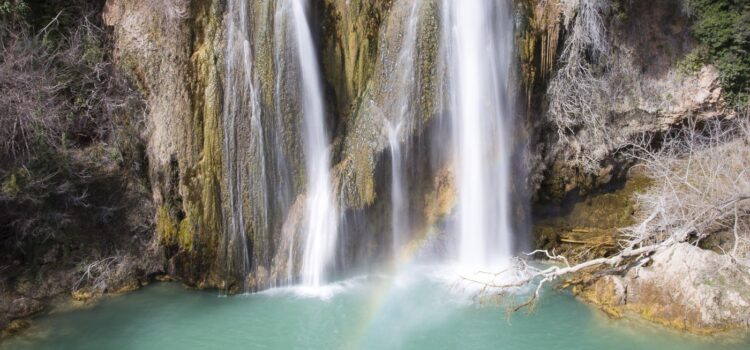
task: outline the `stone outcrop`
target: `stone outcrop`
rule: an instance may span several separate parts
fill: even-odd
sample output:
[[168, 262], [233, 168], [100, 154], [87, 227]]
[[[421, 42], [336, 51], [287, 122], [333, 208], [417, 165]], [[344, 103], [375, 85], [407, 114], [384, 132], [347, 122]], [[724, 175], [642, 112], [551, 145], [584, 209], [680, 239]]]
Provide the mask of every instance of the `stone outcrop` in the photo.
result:
[[536, 218], [533, 230], [536, 248], [548, 250], [567, 257], [571, 263], [577, 263], [590, 259], [610, 255], [618, 250], [618, 241], [623, 238], [619, 230], [635, 224], [635, 216], [638, 205], [634, 196], [647, 190], [652, 181], [645, 176], [636, 173], [631, 175], [623, 184], [592, 193], [583, 198], [571, 197], [559, 205], [553, 204], [545, 206], [538, 205], [535, 212]]
[[542, 159], [531, 164], [531, 188], [537, 202], [558, 202], [572, 192], [584, 195], [624, 176], [624, 170], [630, 166], [629, 162], [618, 155], [618, 151], [626, 147], [642, 134], [660, 134], [680, 125], [689, 118], [705, 120], [722, 116], [729, 117], [734, 115], [723, 98], [717, 69], [707, 65], [694, 72], [678, 70], [678, 65], [697, 44], [690, 34], [691, 21], [688, 16], [680, 11], [675, 11], [680, 5], [678, 0], [660, 0], [652, 3], [635, 2], [609, 7], [601, 16], [605, 27], [606, 57], [601, 58], [602, 62], [588, 63], [598, 68], [594, 73], [600, 85], [597, 89], [606, 91], [602, 102], [590, 105], [602, 116], [601, 122], [576, 125], [569, 130], [559, 130], [553, 122], [547, 108], [557, 96], [547, 94], [548, 82], [555, 77], [560, 53], [566, 42], [573, 34], [571, 25], [576, 15], [574, 1], [524, 2], [529, 18], [519, 42], [523, 84], [527, 92], [530, 127], [536, 140], [533, 155]]
[[630, 269], [624, 276], [608, 276], [597, 279], [592, 284], [583, 286], [578, 292], [584, 299], [600, 305], [605, 312], [616, 317], [632, 312], [644, 318], [670, 327], [698, 333], [712, 333], [733, 329], [747, 328], [750, 324], [750, 271], [739, 270], [729, 264], [728, 257], [683, 242], [660, 251], [653, 255], [647, 265]]

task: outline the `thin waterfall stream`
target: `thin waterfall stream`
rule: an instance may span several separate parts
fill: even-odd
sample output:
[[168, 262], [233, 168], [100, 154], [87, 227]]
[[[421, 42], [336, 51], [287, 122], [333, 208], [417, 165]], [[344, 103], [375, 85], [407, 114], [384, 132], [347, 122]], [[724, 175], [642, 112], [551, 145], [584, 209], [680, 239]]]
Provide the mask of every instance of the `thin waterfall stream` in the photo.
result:
[[398, 262], [399, 252], [407, 241], [407, 229], [408, 212], [406, 195], [403, 180], [403, 163], [401, 149], [399, 139], [399, 133], [401, 129], [401, 123], [396, 124], [388, 124], [388, 134], [389, 146], [391, 157], [391, 225], [393, 245], [393, 253]]
[[403, 257], [401, 251], [410, 241], [410, 232], [408, 200], [410, 194], [405, 179], [406, 148], [400, 146], [404, 139], [404, 134], [414, 125], [414, 105], [412, 100], [416, 90], [415, 77], [415, 59], [419, 12], [422, 2], [421, 0], [414, 1], [401, 1], [394, 5], [408, 10], [408, 15], [404, 24], [402, 39], [398, 46], [395, 64], [392, 71], [387, 75], [392, 82], [388, 87], [395, 96], [395, 101], [386, 100], [386, 105], [380, 108], [386, 112], [386, 130], [391, 159], [391, 231], [394, 261], [398, 264]]
[[326, 273], [335, 256], [338, 225], [336, 208], [333, 198], [330, 173], [330, 159], [323, 101], [322, 86], [316, 52], [306, 11], [307, 4], [305, 0], [291, 0], [291, 11], [294, 22], [302, 82], [304, 139], [307, 177], [306, 206], [306, 232], [301, 273], [303, 285], [318, 286], [326, 281]]
[[[286, 263], [283, 273], [265, 284], [289, 284], [297, 281], [310, 286], [318, 286], [326, 282], [326, 275], [334, 260], [338, 226], [338, 217], [331, 186], [329, 136], [326, 130], [322, 83], [305, 0], [284, 0], [262, 3], [276, 6], [274, 21], [272, 46], [275, 81], [271, 84], [260, 82], [261, 73], [255, 65], [264, 64], [263, 58], [254, 56], [254, 48], [261, 45], [251, 15], [256, 10], [243, 0], [228, 1], [225, 29], [227, 43], [225, 59], [226, 73], [223, 118], [225, 179], [227, 188], [227, 203], [223, 211], [225, 232], [222, 236], [222, 246], [227, 278], [239, 280], [243, 291], [249, 291], [248, 281], [258, 268], [264, 269], [282, 248]], [[290, 113], [299, 124], [299, 140], [290, 140], [301, 145], [305, 176], [303, 216], [300, 238], [293, 230], [282, 245], [274, 244], [274, 231], [283, 228], [277, 220], [286, 218], [293, 209], [294, 178], [291, 162], [300, 155], [287, 153], [295, 146], [287, 144], [292, 136], [296, 136], [297, 125], [287, 125]], [[261, 101], [264, 87], [273, 91], [273, 114], [263, 107]]]
[[[262, 126], [259, 121], [260, 116], [255, 83], [253, 79], [252, 54], [248, 36], [249, 32], [246, 3], [242, 1], [230, 1], [227, 11], [227, 33], [226, 64], [227, 78], [225, 84], [225, 93], [223, 117], [224, 147], [224, 163], [226, 167], [229, 207], [224, 216], [225, 233], [223, 247], [228, 274], [236, 273], [244, 278], [250, 271], [250, 256], [244, 211], [245, 207], [244, 195], [246, 187], [246, 176], [241, 165], [247, 160], [241, 150], [239, 133], [246, 129], [237, 125], [247, 118], [251, 120], [252, 138], [258, 147], [263, 147]], [[265, 172], [264, 161], [261, 171]], [[265, 188], [260, 188], [263, 193], [267, 192]]]

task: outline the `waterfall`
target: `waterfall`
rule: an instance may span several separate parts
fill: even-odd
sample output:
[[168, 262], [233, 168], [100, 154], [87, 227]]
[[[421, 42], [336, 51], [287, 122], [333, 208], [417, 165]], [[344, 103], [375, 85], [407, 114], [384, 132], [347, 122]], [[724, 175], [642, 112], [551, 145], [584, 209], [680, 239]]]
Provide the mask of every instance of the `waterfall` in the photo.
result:
[[[228, 193], [228, 210], [224, 210], [224, 226], [223, 247], [228, 274], [239, 275], [243, 280], [250, 270], [250, 259], [244, 213], [245, 204], [244, 197], [245, 183], [241, 165], [245, 158], [240, 146], [240, 133], [244, 128], [240, 125], [247, 116], [252, 120], [251, 130], [257, 140], [262, 133], [262, 127], [258, 120], [260, 116], [256, 90], [252, 75], [252, 54], [248, 38], [249, 34], [246, 1], [230, 1], [228, 9], [228, 15], [226, 27], [227, 42], [226, 53], [226, 70], [224, 107], [222, 116], [224, 139], [223, 153]], [[262, 141], [256, 141], [262, 147]], [[264, 187], [261, 192], [266, 192]]]
[[[279, 240], [278, 236], [302, 185], [293, 175], [302, 167], [303, 157], [300, 151], [303, 140], [296, 122], [301, 120], [302, 88], [295, 74], [299, 71], [297, 50], [287, 43], [287, 37], [292, 37], [294, 27], [285, 18], [287, 11], [277, 11], [278, 18], [268, 22], [261, 20], [274, 3], [270, 0], [256, 3], [240, 0], [228, 0], [225, 22], [225, 58], [224, 103], [222, 114], [224, 180], [226, 187], [225, 201], [222, 207], [223, 223], [220, 257], [226, 265], [226, 279], [228, 288], [237, 282], [243, 282], [244, 292], [282, 282], [292, 282], [292, 277], [276, 274], [265, 277], [273, 265], [276, 253], [280, 251], [288, 252], [290, 262], [283, 271], [289, 274], [293, 271], [291, 258], [296, 251], [293, 242]], [[272, 68], [276, 79], [272, 81], [264, 81], [265, 74]], [[269, 91], [273, 91], [272, 100], [265, 99]]]
[[400, 123], [396, 124], [388, 123], [388, 136], [391, 159], [391, 220], [393, 247], [393, 254], [398, 262], [398, 254], [399, 250], [406, 242], [408, 212], [407, 214], [406, 200], [404, 190], [402, 167], [401, 150], [399, 142], [399, 134], [401, 127]]
[[301, 274], [303, 285], [317, 286], [326, 281], [326, 271], [331, 264], [335, 254], [338, 226], [336, 209], [333, 199], [330, 172], [330, 160], [323, 102], [322, 85], [317, 58], [310, 27], [306, 14], [306, 0], [291, 0], [291, 11], [295, 33], [294, 37], [297, 47], [302, 82], [303, 132], [307, 181], [305, 220], [305, 239]]
[[[308, 0], [282, 0], [254, 3], [240, 0], [227, 1], [223, 131], [226, 196], [223, 207], [224, 231], [222, 246], [229, 277], [238, 277], [253, 288], [298, 281], [310, 287], [326, 283], [343, 243], [338, 241], [339, 220], [331, 177], [330, 136], [327, 131], [322, 78], [308, 13]], [[417, 222], [408, 213], [419, 210], [422, 202], [410, 200], [424, 189], [408, 181], [434, 170], [425, 168], [419, 134], [426, 126], [426, 98], [441, 95], [446, 118], [439, 121], [441, 130], [448, 125], [448, 133], [431, 139], [440, 142], [435, 162], [451, 161], [456, 179], [455, 239], [457, 258], [463, 266], [483, 267], [511, 254], [509, 171], [511, 101], [508, 89], [513, 30], [509, 4], [503, 1], [477, 0], [458, 4], [454, 1], [444, 0], [442, 8], [428, 7], [424, 1], [399, 0], [394, 3], [378, 48], [378, 65], [362, 102], [374, 106], [366, 117], [381, 122], [390, 152], [391, 246], [381, 247], [399, 260], [402, 248], [408, 245]], [[421, 44], [420, 36], [436, 32], [427, 29], [434, 15], [431, 11], [441, 11], [440, 54], [429, 50], [435, 45]], [[429, 54], [444, 65], [437, 72], [427, 70], [419, 63]], [[422, 80], [434, 74], [438, 91], [428, 90], [431, 83]], [[272, 73], [274, 80], [265, 80]]]
[[[399, 258], [399, 251], [408, 241], [409, 220], [408, 207], [408, 195], [405, 191], [404, 176], [403, 172], [405, 155], [400, 145], [402, 134], [413, 122], [414, 107], [412, 103], [416, 93], [415, 75], [414, 68], [418, 18], [421, 1], [402, 0], [395, 4], [393, 8], [408, 9], [408, 16], [400, 29], [404, 31], [393, 67], [387, 67], [384, 75], [387, 80], [384, 85], [385, 89], [384, 95], [394, 97], [385, 99], [385, 105], [380, 107], [389, 115], [386, 121], [387, 134], [391, 159], [391, 224], [393, 253], [397, 262]], [[391, 53], [388, 46], [381, 55], [387, 56]]]
[[447, 73], [447, 102], [452, 128], [452, 148], [457, 186], [456, 228], [459, 264], [471, 268], [486, 267], [511, 256], [512, 246], [510, 223], [509, 166], [510, 145], [508, 131], [512, 111], [509, 94], [509, 76], [513, 46], [512, 38], [513, 26], [511, 7], [506, 1], [484, 0], [463, 1], [443, 0], [443, 47]]

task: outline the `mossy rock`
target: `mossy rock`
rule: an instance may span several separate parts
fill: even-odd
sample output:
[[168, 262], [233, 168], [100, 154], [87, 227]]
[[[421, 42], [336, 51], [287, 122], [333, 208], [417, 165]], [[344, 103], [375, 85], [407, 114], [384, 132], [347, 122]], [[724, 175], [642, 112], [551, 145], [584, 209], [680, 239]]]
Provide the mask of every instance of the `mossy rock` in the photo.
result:
[[19, 319], [11, 322], [8, 325], [3, 331], [4, 334], [9, 335], [14, 335], [19, 333], [27, 329], [31, 326], [30, 322], [26, 320]]
[[570, 257], [571, 262], [606, 256], [617, 250], [617, 242], [620, 229], [633, 225], [636, 208], [635, 195], [644, 191], [652, 184], [652, 180], [644, 176], [639, 175], [628, 178], [621, 188], [613, 191], [591, 195], [574, 204], [567, 213], [543, 219], [536, 223], [533, 228], [536, 248], [552, 251]]

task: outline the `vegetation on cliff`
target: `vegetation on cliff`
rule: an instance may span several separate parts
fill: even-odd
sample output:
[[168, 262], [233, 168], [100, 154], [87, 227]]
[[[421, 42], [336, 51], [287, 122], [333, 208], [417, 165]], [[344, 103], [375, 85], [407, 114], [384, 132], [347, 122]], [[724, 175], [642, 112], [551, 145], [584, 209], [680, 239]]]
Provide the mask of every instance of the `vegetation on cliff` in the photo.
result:
[[721, 82], [726, 91], [726, 98], [732, 103], [741, 107], [750, 103], [750, 4], [745, 1], [735, 0], [685, 0], [685, 6], [687, 11], [695, 16], [695, 22], [693, 26], [693, 32], [704, 46], [697, 48], [692, 57], [694, 62], [702, 60], [716, 65], [721, 72]]
[[[7, 209], [2, 213], [4, 226], [12, 227], [13, 237], [2, 237], [20, 243], [27, 239], [45, 240], [53, 237], [68, 220], [69, 213], [64, 211], [92, 207], [92, 192], [88, 185], [96, 181], [96, 175], [116, 176], [118, 170], [128, 171], [135, 179], [143, 176], [143, 148], [139, 133], [143, 106], [137, 94], [132, 91], [127, 83], [106, 60], [107, 51], [106, 34], [96, 23], [89, 6], [77, 5], [60, 6], [60, 10], [41, 28], [25, 17], [37, 8], [24, 6], [18, 1], [19, 11], [9, 14], [12, 18], [2, 29], [2, 56], [0, 60], [0, 108], [3, 112], [0, 128], [0, 153], [2, 185], [2, 200]], [[73, 12], [86, 20], [68, 25], [60, 22], [64, 13]], [[106, 201], [97, 206], [103, 217], [110, 217], [119, 203], [105, 205]]]
[[[0, 294], [11, 296], [0, 298], [0, 328], [12, 317], [22, 316], [42, 307], [44, 298], [76, 289], [92, 286], [98, 291], [121, 288], [129, 278], [137, 278], [132, 269], [149, 270], [142, 266], [148, 259], [138, 262], [130, 255], [141, 255], [151, 240], [151, 224], [149, 220], [150, 200], [146, 170], [145, 148], [141, 137], [144, 106], [140, 97], [109, 61], [110, 39], [98, 16], [104, 3], [83, 1], [11, 1], [0, 1], [0, 149]], [[14, 300], [27, 298], [34, 307], [18, 307]], [[46, 279], [59, 280], [54, 286], [46, 285]]]

